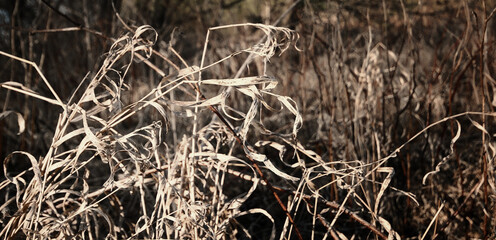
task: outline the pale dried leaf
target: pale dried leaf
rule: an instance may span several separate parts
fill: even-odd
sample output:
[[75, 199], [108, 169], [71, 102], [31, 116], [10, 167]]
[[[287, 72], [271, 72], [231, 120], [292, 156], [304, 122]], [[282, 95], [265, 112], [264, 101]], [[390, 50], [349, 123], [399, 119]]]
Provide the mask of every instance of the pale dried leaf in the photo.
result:
[[16, 134], [19, 135], [24, 132], [25, 128], [25, 122], [23, 117], [20, 113], [13, 111], [5, 111], [0, 113], [0, 119], [4, 118], [11, 114], [15, 114], [16, 118], [17, 116], [17, 121], [19, 129], [19, 132]]

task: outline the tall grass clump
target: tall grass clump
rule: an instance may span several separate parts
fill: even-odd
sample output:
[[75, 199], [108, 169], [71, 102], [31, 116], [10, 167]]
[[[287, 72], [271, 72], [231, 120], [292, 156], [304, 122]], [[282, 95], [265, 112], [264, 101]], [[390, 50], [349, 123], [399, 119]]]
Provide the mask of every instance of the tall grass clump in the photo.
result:
[[496, 1], [491, 1], [263, 1], [109, 1], [98, 6], [86, 1], [16, 1], [0, 4], [0, 36], [0, 87], [0, 161], [0, 238], [177, 239], [425, 239], [494, 238], [496, 224], [494, 162], [496, 151], [494, 143], [495, 117]]
[[[86, 74], [67, 101], [61, 99], [35, 63], [4, 52], [0, 54], [33, 67], [52, 95], [45, 96], [16, 82], [2, 82], [1, 87], [52, 104], [53, 111], [59, 112], [49, 148], [44, 156], [37, 156], [25, 151], [13, 151], [4, 161], [5, 180], [0, 185], [6, 200], [2, 207], [4, 215], [2, 237], [55, 238], [76, 237], [103, 238], [219, 238], [250, 237], [251, 233], [238, 218], [248, 215], [261, 215], [271, 225], [263, 235], [274, 238], [278, 235], [299, 237], [314, 235], [315, 231], [295, 222], [295, 217], [300, 211], [314, 226], [317, 219], [328, 229], [332, 229], [340, 215], [345, 213], [381, 237], [385, 236], [376, 227], [344, 207], [354, 189], [363, 179], [359, 174], [364, 170], [360, 162], [350, 163], [341, 162], [325, 163], [315, 152], [305, 149], [296, 138], [303, 121], [297, 106], [291, 98], [274, 93], [279, 80], [266, 74], [269, 60], [277, 51], [281, 54], [297, 42], [298, 35], [290, 29], [260, 24], [238, 24], [210, 28], [207, 34], [199, 66], [188, 65], [173, 49], [169, 50], [179, 62], [175, 63], [153, 48], [157, 38], [156, 30], [147, 25], [136, 28], [127, 27], [131, 32], [114, 40], [95, 74]], [[207, 56], [210, 35], [222, 30], [241, 27], [258, 29], [264, 33], [263, 38], [254, 44], [215, 61]], [[251, 61], [260, 61], [263, 74], [258, 76], [249, 75], [232, 78], [205, 79], [215, 66], [245, 54], [247, 64]], [[129, 76], [133, 64], [144, 64], [158, 74], [161, 79], [156, 86], [137, 93], [130, 86], [129, 81], [140, 81], [139, 77]], [[280, 208], [281, 215], [273, 217], [266, 208], [244, 206], [248, 199], [270, 192], [268, 200]], [[327, 201], [319, 192], [335, 181], [346, 194], [342, 204]], [[176, 69], [169, 76], [148, 59], [154, 54]], [[267, 126], [275, 124], [269, 120], [274, 112], [291, 120], [290, 124], [276, 130]], [[317, 211], [319, 205], [325, 209], [334, 208], [339, 212], [328, 222]], [[26, 168], [19, 172], [10, 171], [8, 167], [21, 161], [27, 161]], [[20, 132], [25, 128], [22, 116], [17, 112]], [[389, 168], [377, 167], [376, 171], [392, 173]], [[176, 134], [167, 141], [165, 135], [170, 134], [171, 128]], [[256, 193], [261, 184], [268, 191]], [[379, 217], [380, 223], [388, 225], [386, 220]], [[276, 230], [276, 221], [282, 229]], [[345, 165], [338, 170], [335, 165]], [[269, 153], [279, 157], [267, 157]]]
[[[267, 40], [208, 64], [204, 51], [201, 66], [189, 66], [184, 62], [178, 64], [177, 72], [168, 76], [146, 59], [152, 56], [157, 34], [149, 25], [140, 27], [114, 41], [97, 72], [82, 79], [79, 86], [68, 100], [62, 101], [35, 63], [1, 52], [2, 55], [33, 66], [53, 95], [44, 96], [16, 82], [2, 82], [2, 87], [51, 103], [53, 111], [60, 111], [48, 152], [43, 156], [36, 156], [24, 151], [12, 152], [4, 161], [4, 173], [6, 178], [1, 185], [6, 201], [1, 207], [4, 214], [2, 237], [24, 236], [30, 238], [53, 238], [83, 236], [94, 238], [146, 237], [151, 238], [225, 238], [243, 230], [242, 226], [234, 223], [236, 218], [248, 214], [262, 214], [273, 222], [273, 218], [265, 210], [257, 208], [241, 211], [240, 206], [250, 197], [261, 182], [269, 184], [261, 170], [262, 165], [278, 177], [291, 181], [300, 179], [280, 170], [252, 145], [258, 142], [247, 138], [249, 131], [260, 131], [293, 141], [301, 122], [297, 107], [291, 99], [270, 92], [277, 84], [277, 80], [269, 76], [249, 76], [233, 79], [201, 79], [212, 66], [246, 52], [262, 57], [266, 63], [277, 49], [286, 50], [297, 35], [288, 29], [258, 24], [243, 24], [209, 29], [209, 33], [223, 28], [254, 27], [264, 31]], [[132, 64], [147, 64], [163, 78], [157, 85], [141, 95], [137, 101], [131, 101], [128, 80], [140, 81], [138, 77], [130, 80], [129, 71]], [[296, 120], [290, 132], [281, 135], [264, 128], [261, 120], [257, 120], [258, 111], [263, 107], [276, 111], [289, 110]], [[171, 119], [182, 114], [188, 130], [174, 142], [163, 141], [163, 135], [167, 134]], [[236, 195], [224, 186], [228, 174], [246, 177], [249, 187]], [[247, 113], [225, 104], [232, 91], [240, 93], [250, 98]], [[30, 167], [12, 175], [7, 165], [23, 159], [29, 160]], [[216, 88], [217, 96], [206, 97], [201, 89], [205, 87]], [[264, 98], [273, 98], [280, 102], [279, 110], [273, 109]], [[21, 133], [24, 119], [17, 113]], [[126, 122], [135, 123], [132, 127], [126, 126]], [[243, 152], [245, 156], [241, 156], [234, 151]], [[245, 173], [238, 169], [249, 169]], [[206, 38], [205, 49], [209, 46]], [[272, 226], [272, 236], [276, 232]]]

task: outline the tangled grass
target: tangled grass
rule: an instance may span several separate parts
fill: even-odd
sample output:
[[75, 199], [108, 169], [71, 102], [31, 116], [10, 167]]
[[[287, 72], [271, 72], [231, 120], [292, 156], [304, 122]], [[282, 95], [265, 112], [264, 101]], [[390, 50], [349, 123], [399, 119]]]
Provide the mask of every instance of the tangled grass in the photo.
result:
[[[296, 147], [295, 138], [302, 119], [294, 102], [287, 97], [271, 93], [278, 81], [271, 76], [251, 76], [229, 79], [202, 79], [202, 74], [213, 66], [245, 52], [260, 56], [266, 64], [277, 48], [284, 52], [297, 35], [289, 29], [259, 24], [242, 24], [213, 28], [208, 31], [237, 27], [256, 27], [265, 33], [265, 41], [204, 66], [205, 53], [200, 66], [186, 66], [173, 77], [158, 72], [163, 78], [158, 85], [133, 102], [126, 101], [130, 90], [127, 83], [130, 66], [140, 60], [152, 66], [148, 59], [154, 52], [152, 48], [157, 38], [156, 32], [149, 26], [143, 26], [115, 40], [98, 71], [91, 80], [84, 78], [80, 86], [87, 80], [86, 89], [78, 88], [67, 102], [63, 102], [33, 62], [0, 52], [5, 56], [34, 66], [52, 93], [52, 97], [43, 96], [15, 82], [1, 83], [2, 87], [48, 102], [61, 109], [49, 151], [39, 159], [27, 152], [17, 151], [9, 155], [4, 162], [5, 179], [0, 186], [2, 190], [7, 190], [6, 201], [1, 208], [5, 215], [14, 204], [16, 213], [5, 217], [4, 227], [0, 235], [7, 238], [22, 235], [29, 238], [54, 238], [82, 236], [97, 238], [145, 237], [150, 238], [227, 238], [242, 230], [249, 235], [241, 225], [232, 223], [237, 217], [249, 214], [262, 214], [273, 222], [271, 236], [275, 238], [274, 220], [266, 210], [258, 208], [241, 211], [240, 207], [253, 193], [259, 184], [270, 185], [258, 165], [262, 165], [277, 177], [296, 183], [300, 177], [290, 175], [279, 169], [267, 157], [252, 146], [271, 145], [284, 154], [284, 146], [270, 141], [249, 142], [248, 133], [255, 128], [267, 135], [277, 136]], [[275, 112], [286, 110], [295, 116], [292, 131], [287, 134], [275, 133], [264, 127], [262, 119], [256, 120], [257, 112], [263, 107]], [[186, 114], [193, 131], [176, 142], [174, 146], [161, 140], [169, 122], [170, 109], [174, 109], [174, 114]], [[242, 177], [251, 185], [247, 191], [235, 196], [228, 196], [224, 187], [227, 173]], [[234, 90], [251, 98], [248, 112], [243, 112], [226, 104], [226, 100]], [[148, 118], [146, 123], [130, 131], [122, 126], [125, 121], [152, 112], [158, 113], [159, 118]], [[31, 167], [13, 176], [6, 166], [12, 161], [18, 161], [23, 156], [30, 160]], [[219, 95], [206, 98], [200, 89], [204, 85], [216, 87]], [[208, 109], [213, 115], [209, 123], [202, 125], [199, 119], [201, 112]], [[241, 145], [246, 158], [242, 159], [233, 155], [236, 141]], [[191, 96], [197, 94], [194, 101], [174, 99], [173, 94], [182, 95], [182, 91]], [[299, 151], [311, 156], [320, 165], [326, 166], [317, 155], [300, 147]], [[281, 110], [273, 109], [264, 98], [272, 98], [278, 100]], [[304, 162], [289, 164], [281, 161], [292, 168], [305, 168]], [[137, 194], [136, 203], [127, 203], [125, 199]], [[18, 114], [20, 133], [24, 128], [23, 118]], [[127, 210], [139, 212], [132, 218]], [[252, 169], [247, 174], [235, 169]], [[289, 212], [297, 202], [289, 204]], [[294, 221], [288, 211], [288, 220]], [[205, 43], [205, 52], [208, 45], [208, 37]]]
[[[347, 40], [341, 20], [352, 14], [343, 8], [336, 13], [314, 10], [323, 3], [304, 3], [305, 8], [290, 17], [299, 18], [294, 30], [275, 26], [299, 5], [299, 1], [291, 4], [272, 25], [255, 23], [235, 24], [208, 28], [196, 60], [190, 62], [177, 52], [173, 35], [169, 43], [161, 42], [157, 30], [148, 25], [130, 26], [116, 13], [116, 17], [127, 32], [115, 39], [86, 27], [34, 30], [29, 34], [79, 31], [102, 38], [111, 43], [95, 67], [96, 71], [81, 78], [73, 89], [55, 85], [62, 82], [45, 77], [40, 64], [0, 50], [1, 57], [26, 69], [25, 84], [12, 80], [0, 82], [0, 87], [7, 92], [0, 117], [11, 129], [0, 134], [12, 141], [35, 129], [26, 116], [30, 110], [10, 107], [9, 98], [15, 93], [43, 104], [47, 116], [58, 116], [39, 125], [55, 124], [35, 140], [48, 143], [45, 152], [11, 151], [3, 161], [3, 177], [0, 183], [0, 238], [53, 238], [102, 239], [144, 238], [149, 239], [292, 239], [377, 239], [473, 237], [494, 238], [495, 198], [494, 157], [496, 153], [492, 131], [494, 123], [494, 58], [494, 11], [484, 5], [483, 14], [471, 16], [470, 10], [481, 14], [481, 9], [466, 1], [454, 7], [464, 14], [465, 23], [448, 31], [456, 41], [440, 40], [439, 50], [433, 51], [426, 39], [416, 39], [416, 23], [426, 21], [423, 15], [417, 19], [401, 0], [401, 20], [397, 22], [404, 34], [399, 44], [392, 44], [388, 31], [389, 15], [385, 13], [386, 31], [378, 30], [370, 19], [374, 12], [367, 8], [366, 29]], [[363, 27], [351, 19], [348, 26]], [[87, 37], [84, 41], [88, 50], [91, 46]], [[27, 80], [41, 78], [34, 83]]]

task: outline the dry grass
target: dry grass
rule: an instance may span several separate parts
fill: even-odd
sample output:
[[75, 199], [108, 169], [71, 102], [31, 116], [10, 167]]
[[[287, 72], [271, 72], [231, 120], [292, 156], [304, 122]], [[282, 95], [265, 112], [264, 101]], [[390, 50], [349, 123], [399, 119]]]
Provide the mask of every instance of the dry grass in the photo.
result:
[[[0, 57], [10, 69], [9, 80], [0, 82], [3, 109], [0, 114], [3, 166], [0, 188], [0, 238], [155, 239], [327, 239], [395, 239], [494, 238], [496, 182], [494, 176], [494, 105], [495, 12], [494, 3], [465, 2], [424, 5], [400, 0], [398, 4], [385, 1], [366, 4], [304, 1], [276, 3], [266, 3], [261, 18], [268, 24], [253, 23], [231, 24], [208, 28], [200, 40], [187, 42], [174, 29], [168, 42], [152, 26], [129, 24], [117, 13], [112, 21], [116, 40], [90, 27], [88, 13], [84, 14], [84, 27], [67, 27], [28, 29], [29, 35], [17, 51], [15, 37], [25, 31], [16, 27], [16, 6], [12, 10], [10, 51], [0, 49]], [[84, 57], [72, 58], [78, 51], [60, 51], [65, 57], [95, 70], [83, 75], [68, 62], [63, 67], [52, 63], [61, 61], [45, 50], [36, 51], [37, 41], [48, 43], [48, 34], [80, 34], [81, 43], [67, 44], [72, 48], [88, 51]], [[67, 21], [77, 24], [69, 15], [44, 2], [40, 3]], [[77, 81], [65, 83], [54, 76], [74, 77]], [[188, 16], [198, 8], [177, 8]], [[294, 30], [284, 27], [279, 24], [293, 25]], [[92, 55], [99, 47], [106, 51]], [[108, 45], [97, 45], [95, 38]]]

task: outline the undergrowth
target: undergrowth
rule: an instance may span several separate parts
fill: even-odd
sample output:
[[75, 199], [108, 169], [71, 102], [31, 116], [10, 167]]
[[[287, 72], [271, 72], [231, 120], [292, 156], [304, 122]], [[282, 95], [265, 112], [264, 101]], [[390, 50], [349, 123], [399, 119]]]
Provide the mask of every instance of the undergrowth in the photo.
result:
[[[171, 1], [186, 16], [196, 16], [198, 24], [211, 24], [187, 33], [174, 29], [164, 30], [126, 20], [112, 4], [111, 30], [99, 32], [92, 27], [88, 5], [83, 0], [82, 24], [46, 1], [37, 4], [16, 2], [12, 5], [10, 28], [3, 27], [1, 34], [10, 35], [9, 50], [2, 44], [0, 57], [6, 67], [0, 74], [0, 101], [4, 105], [0, 115], [2, 171], [0, 186], [0, 238], [153, 239], [310, 239], [493, 238], [496, 224], [494, 162], [496, 151], [494, 139], [495, 39], [494, 3], [463, 1], [459, 3], [414, 4], [410, 1], [367, 3], [326, 1], [266, 2], [260, 18], [266, 23], [216, 24], [200, 13], [207, 10], [216, 15], [243, 3], [221, 6], [206, 2], [197, 7]], [[48, 13], [32, 19], [34, 25], [25, 30], [18, 8], [29, 5], [47, 8]], [[60, 56], [37, 46], [57, 45], [48, 36], [52, 34], [67, 37], [74, 32], [79, 43], [59, 42]], [[76, 27], [62, 27], [51, 23], [51, 17], [63, 19]], [[151, 11], [151, 21], [167, 17]], [[75, 65], [83, 65], [91, 70], [83, 75]], [[37, 21], [46, 21], [46, 28], [36, 28]], [[168, 32], [169, 40], [164, 42], [162, 32]], [[160, 3], [151, 1], [154, 7], [162, 10]], [[135, 5], [144, 11], [151, 7]], [[125, 3], [120, 3], [122, 13]]]

